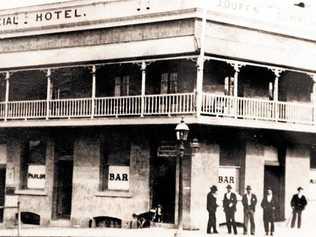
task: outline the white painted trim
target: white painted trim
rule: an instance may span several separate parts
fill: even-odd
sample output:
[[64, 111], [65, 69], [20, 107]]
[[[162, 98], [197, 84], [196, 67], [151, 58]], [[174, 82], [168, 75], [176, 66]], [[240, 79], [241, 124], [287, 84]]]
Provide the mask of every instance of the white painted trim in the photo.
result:
[[[197, 46], [193, 36], [185, 36], [179, 37], [152, 40], [110, 44], [91, 46], [66, 48], [32, 51], [17, 52], [0, 54], [0, 61], [2, 62], [0, 67], [4, 69], [24, 67], [42, 67], [45, 65], [72, 64], [96, 61], [112, 60], [116, 59], [125, 60], [138, 57], [142, 58], [145, 57], [166, 56], [170, 55], [191, 54], [197, 51]], [[29, 60], [21, 60], [21, 58], [26, 58]]]

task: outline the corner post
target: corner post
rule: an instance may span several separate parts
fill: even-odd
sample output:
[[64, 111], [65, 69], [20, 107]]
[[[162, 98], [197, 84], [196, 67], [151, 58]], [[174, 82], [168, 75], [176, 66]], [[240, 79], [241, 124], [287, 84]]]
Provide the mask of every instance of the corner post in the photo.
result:
[[238, 63], [232, 62], [234, 63], [230, 63], [231, 65], [234, 69], [234, 94], [233, 92], [234, 99], [234, 103], [233, 101], [234, 108], [235, 118], [237, 118], [239, 113], [238, 93], [238, 82], [240, 70], [243, 65], [244, 67], [244, 64]]
[[313, 106], [313, 124], [316, 125], [316, 74], [309, 74], [309, 75], [313, 82], [311, 97], [311, 102]]
[[96, 91], [96, 67], [97, 66], [93, 65], [91, 70], [92, 78], [92, 83], [91, 100], [91, 119], [94, 118], [95, 112], [95, 107]]
[[145, 116], [144, 115], [145, 109], [145, 93], [146, 87], [145, 89], [146, 83], [146, 71], [147, 65], [145, 61], [142, 61], [141, 66], [142, 79], [141, 84], [141, 117]]
[[50, 101], [52, 98], [52, 88], [51, 73], [51, 69], [47, 69], [46, 75], [47, 79], [47, 90], [46, 107], [46, 120], [48, 120], [50, 116]]
[[5, 78], [6, 84], [5, 99], [5, 115], [4, 120], [7, 121], [8, 113], [8, 106], [9, 98], [10, 82], [9, 83], [10, 76], [10, 72], [6, 72]]
[[279, 108], [278, 104], [279, 92], [279, 80], [280, 76], [283, 71], [282, 69], [276, 68], [275, 68], [270, 69], [272, 70], [275, 76], [274, 84], [273, 89], [273, 97], [275, 118], [276, 122], [279, 118]]

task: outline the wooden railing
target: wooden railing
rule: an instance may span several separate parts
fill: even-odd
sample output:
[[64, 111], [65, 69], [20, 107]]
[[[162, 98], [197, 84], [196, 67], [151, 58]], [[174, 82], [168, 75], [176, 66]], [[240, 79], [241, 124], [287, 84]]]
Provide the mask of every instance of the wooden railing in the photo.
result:
[[7, 119], [32, 119], [36, 118], [40, 119], [41, 118], [45, 118], [47, 112], [46, 101], [47, 100], [35, 100], [33, 101], [18, 101], [8, 102], [7, 109], [7, 113], [6, 115], [5, 108], [5, 103], [1, 105], [0, 109], [1, 109], [0, 115], [3, 119], [6, 116]]
[[97, 116], [136, 116], [141, 114], [141, 96], [122, 96], [118, 97], [100, 97], [96, 98], [95, 103], [95, 111], [94, 115]]
[[[11, 101], [6, 104], [5, 102], [0, 102], [0, 119], [5, 121], [9, 120], [46, 119], [83, 118], [131, 116], [166, 116], [192, 114], [196, 114], [196, 100], [195, 93], [164, 94], [146, 95], [143, 98], [141, 95], [133, 96], [107, 97], [66, 99], [41, 100], [27, 101]], [[300, 103], [272, 101], [261, 99], [224, 96], [207, 93], [203, 93], [202, 102], [201, 115], [214, 116], [221, 118], [269, 121], [275, 123], [284, 123], [312, 125], [316, 125], [316, 111], [312, 103], [308, 103], [304, 104]]]
[[265, 100], [261, 99], [247, 98], [228, 96], [222, 96], [206, 93], [203, 94], [202, 109], [202, 114], [218, 116], [223, 116], [240, 119], [252, 119], [263, 120], [279, 122], [284, 122], [302, 124], [314, 124], [314, 106], [311, 104], [307, 104], [288, 102], [284, 102]]
[[152, 115], [165, 114], [169, 115], [176, 114], [187, 114], [194, 113], [195, 111], [195, 94], [193, 93], [184, 93], [180, 94], [167, 94], [147, 95], [145, 96], [145, 100], [144, 104], [145, 104], [144, 114], [147, 115]]
[[48, 117], [57, 118], [68, 118], [79, 117], [77, 118], [84, 117], [88, 117], [91, 115], [92, 107], [92, 99], [90, 98], [81, 98], [79, 99], [58, 99], [49, 101], [49, 106]]

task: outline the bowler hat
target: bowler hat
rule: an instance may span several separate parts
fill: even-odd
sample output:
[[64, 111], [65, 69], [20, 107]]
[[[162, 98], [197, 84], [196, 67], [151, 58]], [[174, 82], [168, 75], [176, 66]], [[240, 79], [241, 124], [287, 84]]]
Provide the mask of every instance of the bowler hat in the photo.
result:
[[210, 190], [214, 192], [218, 190], [216, 186], [214, 185], [213, 184], [210, 188]]
[[298, 191], [303, 190], [303, 188], [302, 187], [298, 187], [297, 190]]
[[247, 185], [246, 190], [252, 190], [251, 186], [249, 185]]
[[232, 186], [231, 185], [227, 185], [226, 189], [227, 188], [228, 189], [232, 189]]

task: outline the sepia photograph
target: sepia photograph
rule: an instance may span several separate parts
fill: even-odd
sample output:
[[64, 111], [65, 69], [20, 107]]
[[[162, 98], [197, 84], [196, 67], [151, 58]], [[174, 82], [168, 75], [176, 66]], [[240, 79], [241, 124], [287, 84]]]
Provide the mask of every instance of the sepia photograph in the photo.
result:
[[0, 0], [0, 237], [219, 237], [240, 236], [315, 237], [316, 230], [316, 0], [20, 0]]

